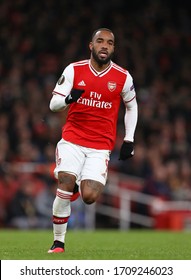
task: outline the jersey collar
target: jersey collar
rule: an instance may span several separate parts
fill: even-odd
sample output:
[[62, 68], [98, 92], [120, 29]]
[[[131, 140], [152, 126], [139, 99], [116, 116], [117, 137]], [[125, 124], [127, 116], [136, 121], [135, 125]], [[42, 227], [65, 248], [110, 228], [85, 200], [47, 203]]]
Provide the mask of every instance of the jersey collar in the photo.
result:
[[96, 71], [92, 65], [91, 64], [90, 59], [89, 62], [89, 67], [92, 73], [96, 76], [100, 77], [104, 75], [111, 69], [113, 63], [111, 60], [111, 62], [108, 66], [107, 68], [100, 72]]

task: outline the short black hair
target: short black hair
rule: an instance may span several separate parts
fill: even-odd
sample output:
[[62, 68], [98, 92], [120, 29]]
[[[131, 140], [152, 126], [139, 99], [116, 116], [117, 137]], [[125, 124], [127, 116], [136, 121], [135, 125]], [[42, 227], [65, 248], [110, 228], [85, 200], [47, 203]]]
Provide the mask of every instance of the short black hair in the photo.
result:
[[107, 31], [113, 34], [114, 37], [114, 35], [113, 31], [107, 28], [103, 27], [98, 29], [97, 29], [93, 32], [92, 37], [92, 41], [94, 37], [98, 31]]

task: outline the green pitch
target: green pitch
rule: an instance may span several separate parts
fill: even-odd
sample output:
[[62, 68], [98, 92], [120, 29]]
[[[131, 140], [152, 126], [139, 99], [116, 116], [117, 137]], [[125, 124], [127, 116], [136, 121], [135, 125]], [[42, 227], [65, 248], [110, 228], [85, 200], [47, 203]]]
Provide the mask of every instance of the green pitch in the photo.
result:
[[191, 260], [191, 232], [167, 232], [159, 231], [139, 230], [121, 231], [107, 230], [85, 231], [75, 231], [69, 230], [66, 239], [66, 252], [62, 254], [47, 254], [47, 251], [52, 243], [52, 231], [42, 231], [38, 230], [30, 231], [8, 230], [0, 230], [0, 260], [61, 260], [65, 259], [70, 260], [134, 260]]

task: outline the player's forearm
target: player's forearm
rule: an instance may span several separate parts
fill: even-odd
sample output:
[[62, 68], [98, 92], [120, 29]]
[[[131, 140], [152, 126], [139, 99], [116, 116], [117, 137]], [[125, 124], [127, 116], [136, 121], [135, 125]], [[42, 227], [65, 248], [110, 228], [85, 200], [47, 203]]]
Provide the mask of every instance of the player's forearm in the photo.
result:
[[64, 110], [67, 106], [66, 102], [65, 101], [65, 97], [57, 94], [55, 95], [53, 95], [49, 105], [50, 110], [54, 112], [58, 112]]
[[137, 123], [138, 115], [138, 109], [136, 99], [133, 99], [126, 107], [126, 111], [124, 119], [125, 127], [125, 136], [124, 140], [127, 141], [134, 142], [134, 135]]

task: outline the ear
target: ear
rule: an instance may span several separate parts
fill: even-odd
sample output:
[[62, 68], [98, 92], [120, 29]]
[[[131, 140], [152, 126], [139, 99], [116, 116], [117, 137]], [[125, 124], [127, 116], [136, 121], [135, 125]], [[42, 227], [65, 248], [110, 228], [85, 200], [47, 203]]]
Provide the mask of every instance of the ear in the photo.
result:
[[89, 47], [92, 52], [93, 45], [92, 41], [91, 43], [90, 41], [89, 46]]

